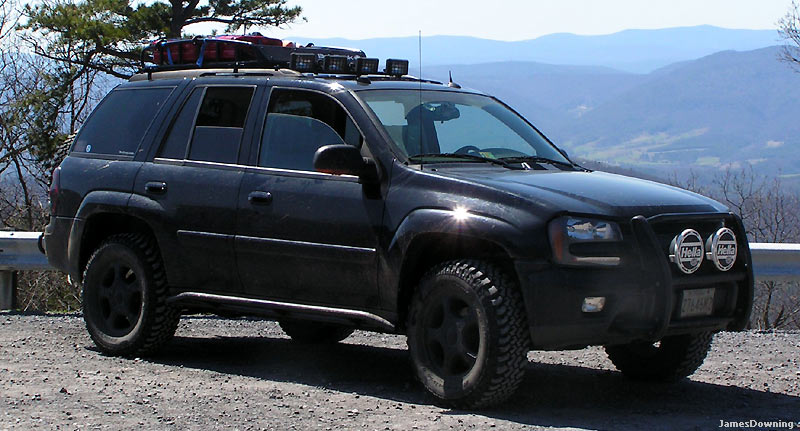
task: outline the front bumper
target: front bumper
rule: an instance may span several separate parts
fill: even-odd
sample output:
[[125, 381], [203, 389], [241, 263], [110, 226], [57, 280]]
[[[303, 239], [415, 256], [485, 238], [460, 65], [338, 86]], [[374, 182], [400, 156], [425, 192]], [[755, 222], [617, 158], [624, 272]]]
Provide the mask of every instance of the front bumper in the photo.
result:
[[[579, 348], [589, 345], [625, 344], [634, 341], [656, 342], [665, 336], [700, 331], [743, 330], [748, 322], [753, 298], [753, 279], [749, 248], [741, 221], [733, 214], [674, 214], [657, 216], [646, 219], [640, 216], [634, 217], [626, 228], [629, 248], [621, 266], [612, 269], [563, 267], [522, 260], [516, 262], [526, 308], [533, 349], [552, 349]], [[668, 262], [667, 251], [670, 232], [683, 226], [707, 226], [710, 230], [719, 222], [732, 229], [737, 235], [739, 251], [734, 267], [725, 273], [717, 270], [707, 261], [696, 274], [683, 275]], [[715, 288], [713, 310], [710, 316], [681, 318], [680, 309], [684, 290], [699, 288]], [[602, 311], [594, 313], [582, 312], [581, 307], [585, 297], [606, 297], [606, 304]]]

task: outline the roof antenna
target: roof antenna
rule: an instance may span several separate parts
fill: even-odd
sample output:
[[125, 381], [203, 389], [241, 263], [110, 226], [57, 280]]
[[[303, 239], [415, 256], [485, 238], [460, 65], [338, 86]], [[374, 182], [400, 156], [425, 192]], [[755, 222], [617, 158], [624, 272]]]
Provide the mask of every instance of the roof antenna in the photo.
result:
[[[418, 121], [418, 129], [419, 137], [418, 143], [420, 147], [420, 153], [424, 153], [422, 145], [422, 105], [423, 97], [422, 93], [423, 89], [422, 82], [422, 41], [421, 30], [419, 30], [419, 44], [418, 48], [419, 60], [419, 75], [418, 79], [419, 85], [419, 107], [417, 108], [419, 117]], [[422, 164], [420, 164], [420, 168], [423, 169]]]
[[462, 88], [460, 85], [454, 82], [453, 83], [452, 75], [452, 71], [449, 71], [449, 80], [448, 87], [459, 89]]
[[420, 83], [421, 85], [422, 73], [422, 41], [421, 30], [419, 30], [418, 43], [419, 66], [419, 75]]

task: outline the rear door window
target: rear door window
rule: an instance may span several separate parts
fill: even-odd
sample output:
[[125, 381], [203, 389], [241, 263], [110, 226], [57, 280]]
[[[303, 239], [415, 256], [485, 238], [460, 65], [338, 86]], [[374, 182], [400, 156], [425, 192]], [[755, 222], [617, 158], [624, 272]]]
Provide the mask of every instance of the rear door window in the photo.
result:
[[190, 137], [191, 138], [199, 104], [204, 92], [204, 88], [196, 88], [184, 104], [174, 121], [168, 134], [159, 152], [157, 157], [181, 160], [185, 158]]
[[178, 113], [156, 157], [180, 160], [184, 159], [232, 164], [237, 163], [242, 136], [255, 87], [199, 87], [194, 89]]
[[122, 156], [133, 156], [139, 147], [142, 139], [151, 124], [175, 87], [158, 87], [156, 88], [119, 88], [112, 91], [99, 105], [82, 128], [76, 140], [73, 151], [80, 153]]
[[237, 162], [242, 135], [255, 87], [207, 87], [199, 108], [188, 155], [189, 160], [207, 161], [232, 164]]

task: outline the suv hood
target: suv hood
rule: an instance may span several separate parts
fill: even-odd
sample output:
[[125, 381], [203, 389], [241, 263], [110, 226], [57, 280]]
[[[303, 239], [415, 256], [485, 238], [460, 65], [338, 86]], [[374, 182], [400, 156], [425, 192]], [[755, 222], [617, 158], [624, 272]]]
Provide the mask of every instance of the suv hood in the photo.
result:
[[602, 172], [535, 170], [498, 172], [497, 168], [450, 168], [438, 170], [439, 174], [481, 184], [532, 200], [535, 204], [563, 211], [619, 217], [632, 217], [636, 215], [650, 216], [663, 213], [716, 212], [728, 212], [727, 208], [718, 202], [692, 192], [655, 182]]

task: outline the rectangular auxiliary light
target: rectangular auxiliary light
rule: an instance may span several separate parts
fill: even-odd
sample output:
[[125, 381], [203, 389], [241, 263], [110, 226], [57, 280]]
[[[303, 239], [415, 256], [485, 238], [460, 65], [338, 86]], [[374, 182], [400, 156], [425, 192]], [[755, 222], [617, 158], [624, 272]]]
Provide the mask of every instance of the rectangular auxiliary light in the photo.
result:
[[355, 74], [360, 75], [377, 74], [379, 66], [379, 59], [373, 58], [358, 57], [356, 61], [356, 67]]
[[348, 59], [346, 56], [334, 55], [326, 55], [324, 58], [324, 72], [329, 73], [344, 73], [348, 72]]
[[314, 72], [317, 66], [317, 55], [312, 53], [311, 54], [305, 53], [292, 53], [291, 58], [290, 69], [300, 72]]
[[395, 76], [402, 76], [408, 74], [409, 66], [409, 60], [390, 59], [386, 59], [386, 65], [385, 74]]

